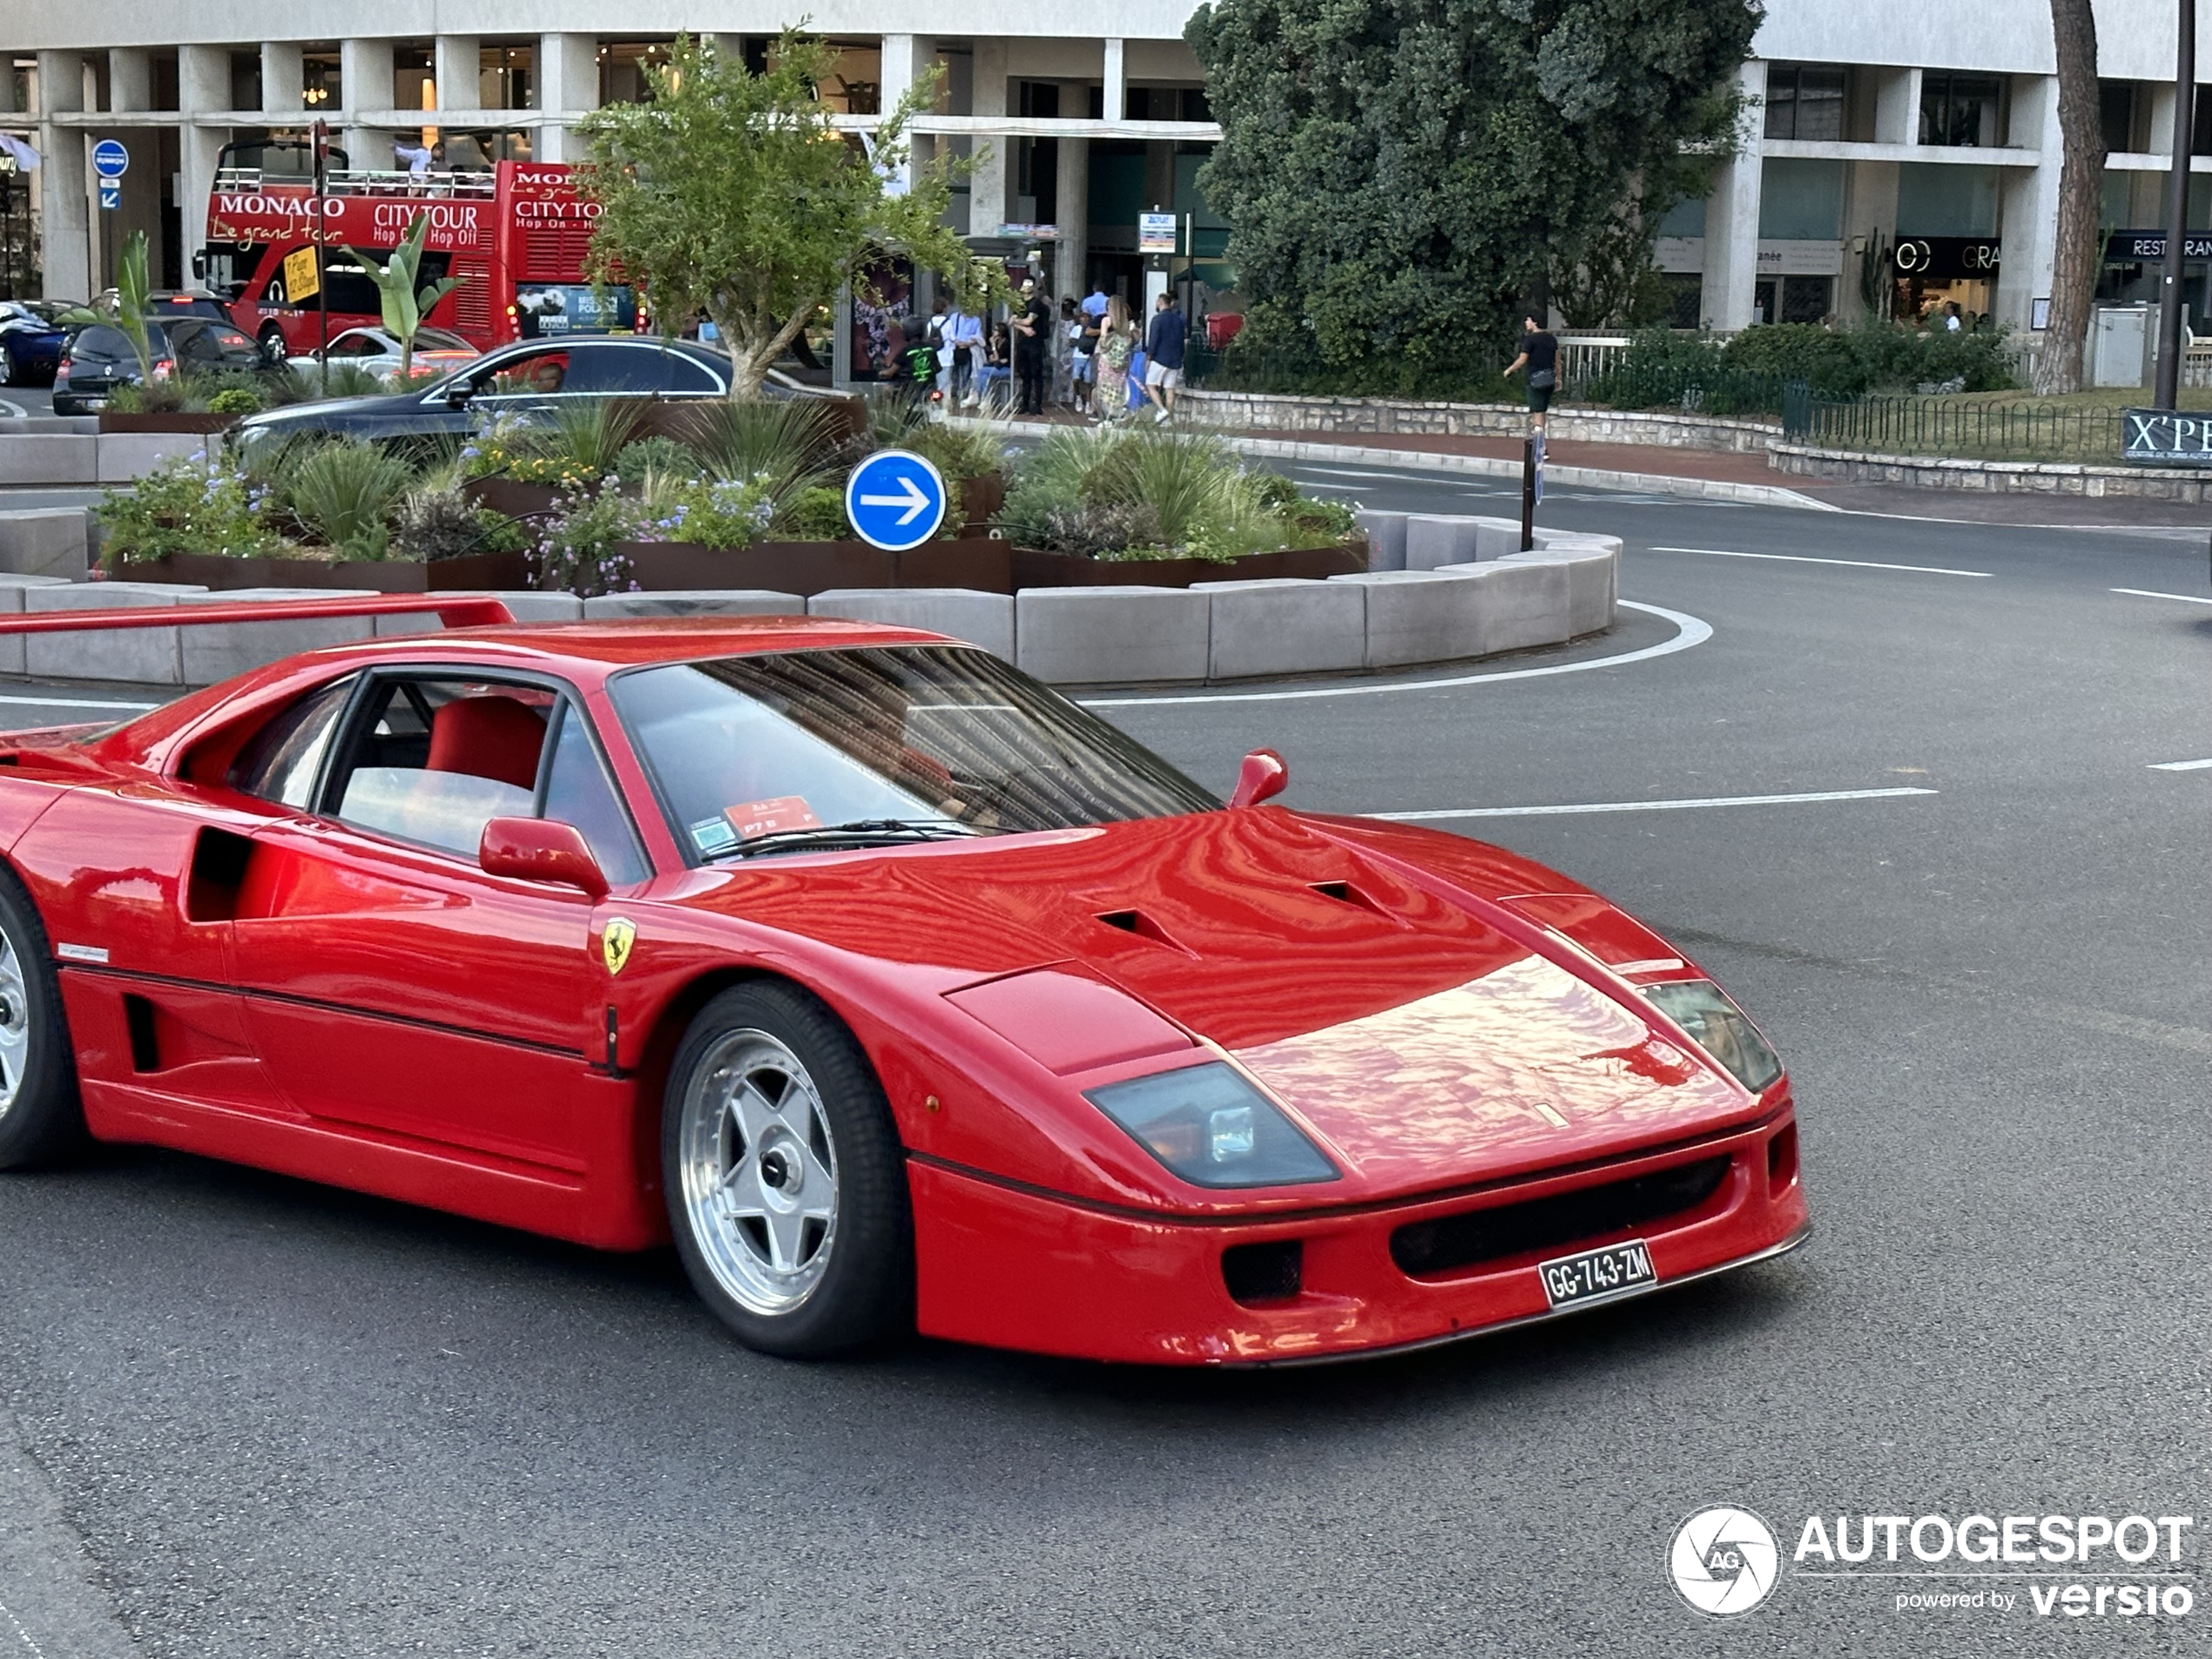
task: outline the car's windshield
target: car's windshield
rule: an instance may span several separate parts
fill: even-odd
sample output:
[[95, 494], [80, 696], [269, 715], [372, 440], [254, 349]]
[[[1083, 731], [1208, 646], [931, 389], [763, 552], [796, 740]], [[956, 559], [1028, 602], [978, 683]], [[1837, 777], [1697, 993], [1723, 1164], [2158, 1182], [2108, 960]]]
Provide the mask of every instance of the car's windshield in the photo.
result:
[[1042, 830], [1216, 809], [1220, 801], [1112, 727], [982, 651], [945, 644], [761, 654], [630, 671], [613, 682], [613, 699], [688, 848], [703, 859], [808, 845], [811, 833], [857, 825], [877, 833], [896, 824], [983, 833]]

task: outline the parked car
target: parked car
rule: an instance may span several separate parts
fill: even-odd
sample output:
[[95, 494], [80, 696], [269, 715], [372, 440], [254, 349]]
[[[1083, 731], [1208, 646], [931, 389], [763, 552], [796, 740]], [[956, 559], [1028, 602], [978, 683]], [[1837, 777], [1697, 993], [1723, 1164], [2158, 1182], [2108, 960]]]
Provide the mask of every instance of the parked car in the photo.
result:
[[[233, 321], [228, 306], [217, 295], [202, 291], [178, 290], [153, 290], [148, 296], [148, 314], [164, 318], [196, 317], [225, 323]], [[103, 291], [94, 300], [91, 308], [105, 316], [113, 317], [119, 312], [119, 291], [111, 287]]]
[[[305, 385], [315, 386], [325, 355], [332, 366], [352, 365], [388, 381], [398, 379], [402, 360], [401, 343], [395, 336], [381, 327], [350, 327], [332, 340], [327, 353], [311, 352], [292, 355], [287, 361]], [[483, 354], [462, 336], [447, 330], [428, 327], [419, 329], [414, 343], [413, 379], [439, 378]]]
[[68, 331], [57, 320], [68, 307], [57, 302], [47, 301], [0, 301], [0, 385], [28, 385], [51, 382], [58, 367]]
[[[52, 403], [57, 415], [73, 415], [98, 413], [122, 385], [139, 383], [141, 374], [138, 355], [128, 336], [119, 327], [104, 323], [84, 326], [72, 335], [55, 377]], [[153, 379], [212, 374], [233, 369], [254, 370], [261, 362], [259, 348], [253, 341], [228, 323], [191, 315], [148, 325]]]
[[523, 341], [485, 354], [424, 389], [313, 401], [246, 417], [233, 431], [236, 442], [247, 444], [306, 434], [349, 435], [375, 441], [471, 432], [502, 415], [543, 420], [556, 408], [580, 399], [618, 397], [691, 401], [725, 396], [730, 361], [720, 354], [685, 341], [641, 336]]

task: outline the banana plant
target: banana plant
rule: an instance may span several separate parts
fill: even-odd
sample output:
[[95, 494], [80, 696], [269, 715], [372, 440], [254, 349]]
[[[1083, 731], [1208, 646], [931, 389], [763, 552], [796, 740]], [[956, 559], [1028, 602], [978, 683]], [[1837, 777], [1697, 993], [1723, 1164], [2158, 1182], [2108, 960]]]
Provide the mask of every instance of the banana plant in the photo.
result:
[[400, 380], [403, 385], [411, 376], [413, 344], [426, 314], [462, 283], [463, 278], [449, 277], [417, 287], [421, 260], [428, 226], [428, 216], [417, 213], [388, 262], [382, 262], [349, 246], [347, 251], [370, 276], [379, 288], [384, 327], [401, 343]]
[[78, 327], [111, 322], [125, 334], [137, 357], [141, 384], [150, 383], [153, 377], [153, 356], [148, 323], [151, 310], [148, 239], [145, 231], [134, 231], [126, 238], [118, 252], [117, 267], [117, 314], [111, 318], [91, 307], [74, 307], [57, 319], [64, 327]]

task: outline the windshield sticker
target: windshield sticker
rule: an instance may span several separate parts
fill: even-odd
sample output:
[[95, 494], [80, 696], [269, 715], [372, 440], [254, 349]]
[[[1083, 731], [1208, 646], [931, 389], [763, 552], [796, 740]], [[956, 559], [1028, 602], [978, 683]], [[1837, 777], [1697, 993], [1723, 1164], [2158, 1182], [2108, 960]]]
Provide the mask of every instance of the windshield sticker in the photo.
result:
[[803, 796], [788, 796], [739, 804], [726, 808], [725, 815], [740, 840], [749, 841], [773, 833], [820, 828], [823, 822], [816, 816]]
[[725, 819], [711, 818], [693, 823], [688, 828], [698, 851], [710, 855], [725, 851], [738, 844], [739, 838], [737, 833]]

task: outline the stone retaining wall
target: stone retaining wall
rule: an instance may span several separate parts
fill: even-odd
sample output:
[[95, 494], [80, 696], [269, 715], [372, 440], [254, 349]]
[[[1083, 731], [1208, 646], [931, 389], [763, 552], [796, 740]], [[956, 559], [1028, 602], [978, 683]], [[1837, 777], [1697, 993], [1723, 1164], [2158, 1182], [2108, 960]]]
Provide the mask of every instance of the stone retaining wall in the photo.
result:
[[1984, 461], [1925, 456], [1889, 456], [1777, 442], [1769, 448], [1769, 467], [1784, 474], [1861, 483], [1897, 484], [1931, 489], [2069, 496], [2090, 498], [2122, 497], [2195, 503], [2212, 501], [2212, 469]]
[[[1237, 429], [1390, 435], [1522, 436], [1527, 430], [1527, 409], [1514, 405], [1480, 405], [1436, 401], [1298, 396], [1185, 388], [1180, 404], [1208, 424]], [[1778, 425], [1659, 412], [1619, 411], [1561, 407], [1549, 412], [1548, 434], [1559, 440], [1691, 448], [1730, 453], [1757, 453], [1782, 432]]]
[[[1051, 684], [1201, 683], [1447, 663], [1554, 644], [1610, 628], [1615, 618], [1620, 538], [1540, 529], [1538, 548], [1523, 553], [1510, 520], [1366, 514], [1379, 568], [1352, 576], [1224, 582], [1184, 588], [1125, 585], [1027, 589], [1013, 596], [955, 589], [831, 590], [808, 597], [772, 590], [624, 593], [583, 600], [568, 594], [496, 593], [520, 621], [564, 621], [641, 616], [810, 614], [926, 628], [974, 642]], [[414, 615], [0, 637], [0, 672], [165, 687], [210, 683], [319, 644], [435, 627], [431, 616]], [[0, 574], [0, 611], [46, 610], [337, 597], [330, 590], [270, 589], [214, 593], [188, 584], [68, 581], [46, 574]]]

